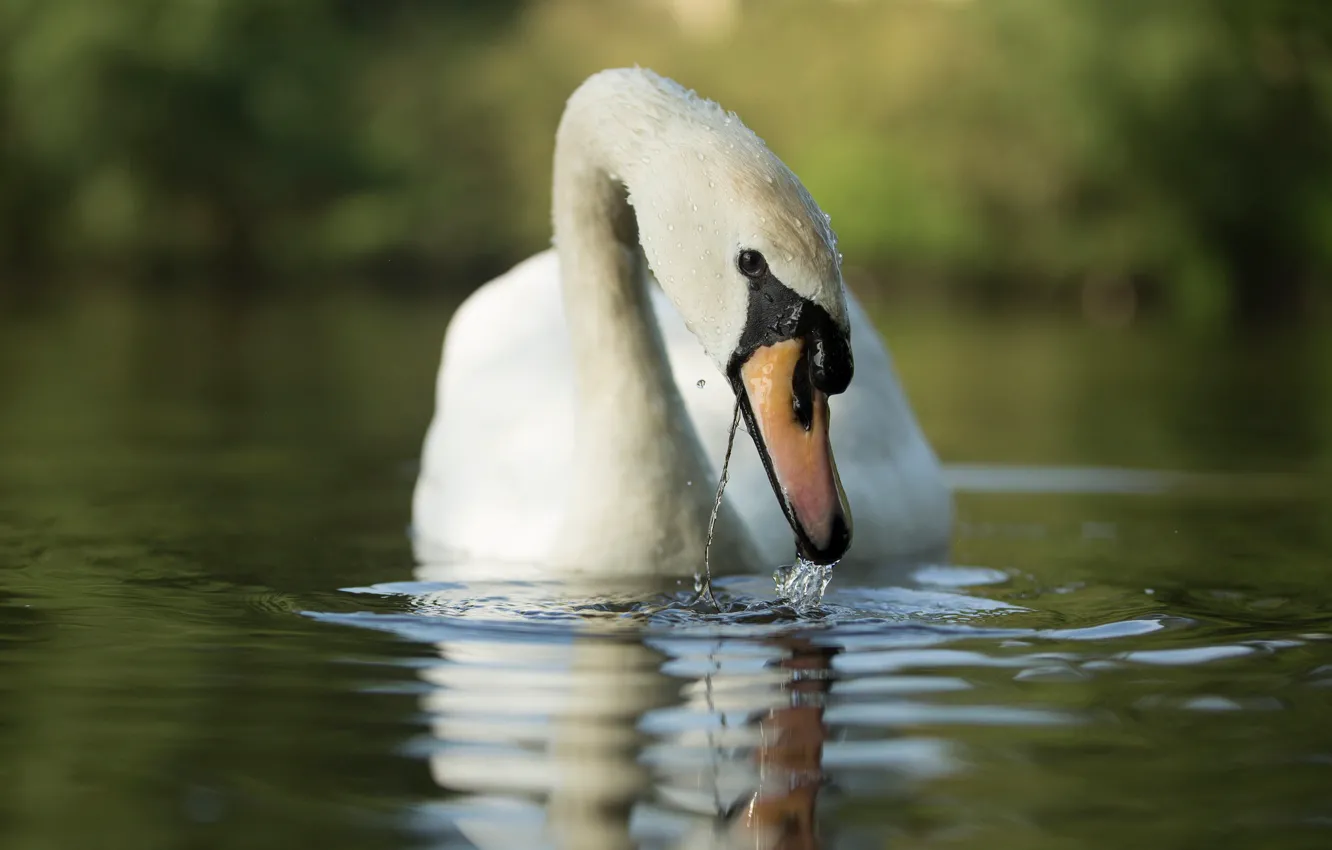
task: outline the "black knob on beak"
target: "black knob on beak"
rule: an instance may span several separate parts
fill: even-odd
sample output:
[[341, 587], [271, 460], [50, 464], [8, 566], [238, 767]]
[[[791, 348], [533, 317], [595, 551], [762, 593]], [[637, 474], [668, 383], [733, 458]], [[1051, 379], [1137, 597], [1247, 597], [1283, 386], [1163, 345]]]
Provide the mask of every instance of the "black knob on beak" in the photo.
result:
[[825, 323], [820, 323], [813, 328], [811, 333], [813, 349], [810, 359], [811, 378], [816, 388], [829, 395], [839, 394], [847, 389], [854, 373], [853, 358], [849, 343], [844, 334], [829, 320]]

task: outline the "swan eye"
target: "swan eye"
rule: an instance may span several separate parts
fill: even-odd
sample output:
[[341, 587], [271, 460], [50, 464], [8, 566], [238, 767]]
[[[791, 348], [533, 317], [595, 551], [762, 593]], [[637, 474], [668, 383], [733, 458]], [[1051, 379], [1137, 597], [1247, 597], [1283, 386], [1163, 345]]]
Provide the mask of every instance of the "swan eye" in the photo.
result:
[[750, 278], [759, 278], [765, 275], [768, 270], [767, 262], [760, 252], [752, 250], [742, 250], [738, 256], [737, 265], [742, 274]]

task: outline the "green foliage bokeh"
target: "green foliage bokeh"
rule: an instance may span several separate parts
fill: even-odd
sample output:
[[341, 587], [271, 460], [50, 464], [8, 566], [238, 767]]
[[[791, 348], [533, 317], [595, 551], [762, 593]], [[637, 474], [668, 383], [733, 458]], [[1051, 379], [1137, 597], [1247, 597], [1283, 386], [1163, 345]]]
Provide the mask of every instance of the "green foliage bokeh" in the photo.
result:
[[384, 276], [461, 292], [547, 242], [551, 135], [564, 99], [584, 76], [604, 66], [650, 65], [739, 112], [803, 178], [834, 220], [859, 286], [912, 288], [987, 298], [1060, 299], [1099, 288], [1130, 288], [1138, 298], [1189, 319], [1297, 314], [1328, 289], [1332, 253], [1332, 14], [1322, 4], [1284, 0], [1118, 0], [1114, 3], [936, 0], [717, 0], [701, 18], [683, 1], [546, 0], [542, 2], [268, 0], [14, 0], [0, 6], [0, 288], [37, 285], [57, 274], [172, 281], [205, 274], [234, 287], [318, 286], [330, 277]]

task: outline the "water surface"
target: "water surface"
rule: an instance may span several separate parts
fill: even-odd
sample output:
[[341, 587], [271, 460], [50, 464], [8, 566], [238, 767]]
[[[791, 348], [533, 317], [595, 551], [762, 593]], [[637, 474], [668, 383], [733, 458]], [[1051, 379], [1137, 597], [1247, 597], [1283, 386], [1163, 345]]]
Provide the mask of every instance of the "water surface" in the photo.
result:
[[333, 295], [310, 303], [251, 305], [101, 300], [12, 311], [0, 320], [0, 775], [0, 840], [8, 847], [965, 847], [1326, 847], [1332, 839], [1332, 525], [1332, 351], [1318, 333], [1191, 339], [1151, 329], [1113, 332], [1047, 322], [933, 320], [884, 314], [904, 380], [961, 493], [954, 563], [899, 569], [894, 580], [838, 573], [821, 610], [805, 618], [774, 604], [768, 577], [732, 577], [720, 585], [729, 613], [707, 617], [679, 608], [687, 589], [516, 584], [465, 565], [414, 566], [406, 539], [407, 503], [447, 306]]

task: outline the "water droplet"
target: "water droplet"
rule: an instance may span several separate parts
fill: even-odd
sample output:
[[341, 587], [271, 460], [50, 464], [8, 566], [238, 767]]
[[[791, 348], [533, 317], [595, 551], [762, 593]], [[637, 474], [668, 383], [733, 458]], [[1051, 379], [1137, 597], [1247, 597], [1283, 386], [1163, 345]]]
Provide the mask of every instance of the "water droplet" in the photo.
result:
[[697, 212], [698, 208], [697, 204], [691, 204], [691, 208], [693, 212]]
[[701, 162], [705, 160], [704, 154], [702, 152], [698, 152], [697, 155], [698, 160]]
[[687, 480], [686, 485], [692, 487], [692, 480]]
[[674, 228], [673, 224], [668, 224], [668, 231], [672, 231], [675, 229]]
[[843, 254], [839, 251], [837, 254], [837, 260], [839, 264], [841, 264], [843, 260]]
[[787, 262], [791, 262], [793, 259], [793, 255], [790, 252], [784, 253], [784, 257]]
[[648, 157], [642, 157], [641, 161], [645, 164], [650, 164], [650, 158]]
[[709, 179], [708, 184], [709, 188], [715, 188], [715, 182]]
[[774, 176], [770, 175], [768, 175], [766, 179], [769, 184], [774, 184], [775, 180]]
[[678, 241], [677, 240], [676, 245], [677, 250], [683, 249], [682, 248], [682, 243]]
[[699, 379], [696, 383], [696, 387], [700, 389], [704, 388], [706, 385], [706, 379]]

